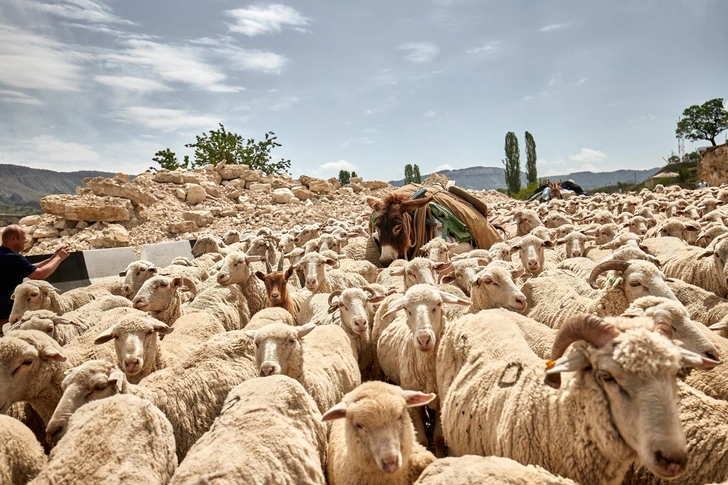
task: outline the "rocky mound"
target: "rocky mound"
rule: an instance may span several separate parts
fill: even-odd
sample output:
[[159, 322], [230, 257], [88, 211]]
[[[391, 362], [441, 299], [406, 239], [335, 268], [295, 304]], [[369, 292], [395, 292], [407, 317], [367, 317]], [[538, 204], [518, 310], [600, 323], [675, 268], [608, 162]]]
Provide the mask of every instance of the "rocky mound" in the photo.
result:
[[[161, 171], [154, 174], [145, 172], [130, 182], [128, 174], [116, 174], [113, 178], [95, 177], [85, 179], [74, 195], [49, 195], [39, 201], [45, 214], [25, 217], [20, 222], [28, 233], [27, 255], [50, 253], [62, 244], [68, 244], [73, 251], [130, 246], [139, 254], [143, 245], [166, 241], [195, 239], [200, 234], [209, 233], [221, 236], [230, 229], [252, 234], [265, 225], [275, 231], [331, 219], [352, 221], [359, 216], [369, 217], [371, 210], [366, 203], [366, 195], [382, 197], [395, 188], [385, 182], [354, 179], [343, 188], [335, 178], [324, 180], [302, 175], [296, 182], [287, 174], [267, 176], [244, 165], [222, 165], [187, 171]], [[503, 194], [490, 191], [470, 191], [487, 203], [503, 199]]]

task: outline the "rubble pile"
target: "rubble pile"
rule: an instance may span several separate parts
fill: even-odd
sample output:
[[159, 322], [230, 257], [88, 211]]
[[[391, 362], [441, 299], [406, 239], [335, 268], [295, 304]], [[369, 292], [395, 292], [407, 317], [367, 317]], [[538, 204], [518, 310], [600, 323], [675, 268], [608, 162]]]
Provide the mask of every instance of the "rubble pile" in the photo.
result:
[[[396, 188], [385, 182], [354, 178], [343, 188], [336, 178], [325, 180], [303, 175], [296, 181], [289, 174], [265, 175], [261, 170], [251, 170], [247, 165], [228, 165], [224, 163], [193, 170], [145, 172], [130, 181], [129, 175], [117, 174], [112, 178], [95, 177], [85, 179], [74, 195], [49, 195], [39, 201], [45, 214], [26, 217], [20, 220], [28, 235], [25, 255], [46, 254], [65, 244], [69, 245], [72, 251], [130, 246], [139, 254], [143, 245], [167, 241], [196, 239], [200, 234], [213, 234], [219, 236], [232, 229], [252, 234], [262, 227], [268, 227], [275, 231], [317, 222], [324, 223], [331, 218], [347, 221], [372, 213], [366, 202], [366, 196], [382, 197]], [[493, 191], [470, 191], [486, 203], [499, 201], [503, 195]]]

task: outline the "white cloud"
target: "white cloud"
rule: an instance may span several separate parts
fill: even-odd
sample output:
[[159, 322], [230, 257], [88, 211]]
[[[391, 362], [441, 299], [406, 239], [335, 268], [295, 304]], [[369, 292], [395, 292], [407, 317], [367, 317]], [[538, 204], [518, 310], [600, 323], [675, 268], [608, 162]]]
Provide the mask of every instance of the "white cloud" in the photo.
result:
[[89, 0], [69, 0], [61, 1], [55, 0], [54, 3], [47, 3], [25, 0], [24, 5], [37, 10], [46, 12], [57, 16], [75, 20], [80, 20], [97, 23], [135, 24], [132, 22], [121, 18], [113, 14], [110, 7], [99, 1]]
[[579, 154], [569, 156], [570, 159], [576, 161], [588, 163], [597, 163], [602, 161], [608, 158], [604, 152], [588, 148], [582, 148]]
[[340, 170], [354, 171], [359, 170], [357, 166], [350, 162], [345, 160], [340, 160], [336, 162], [330, 162], [323, 164], [319, 166], [317, 172], [320, 174], [327, 174], [332, 173], [337, 175]]
[[582, 78], [574, 84], [574, 86], [578, 86], [584, 83], [589, 79], [587, 78]]
[[254, 71], [277, 74], [281, 73], [283, 69], [289, 61], [285, 56], [265, 51], [243, 49], [235, 46], [227, 46], [218, 48], [212, 50], [220, 59], [224, 59], [227, 66], [236, 70]]
[[543, 91], [541, 92], [536, 94], [530, 95], [526, 95], [521, 99], [524, 101], [529, 101], [535, 99], [545, 98], [549, 98], [554, 92], [555, 91]]
[[444, 170], [455, 170], [455, 168], [448, 164], [444, 164], [437, 167], [436, 166], [435, 172], [438, 172]]
[[71, 46], [63, 44], [52, 39], [16, 27], [0, 24], [0, 67], [0, 83], [18, 88], [29, 89], [40, 89], [56, 91], [79, 91], [84, 79], [80, 62], [86, 56], [74, 50]]
[[549, 80], [548, 85], [551, 86], [555, 84], [561, 83], [562, 81], [561, 77], [561, 73], [556, 73], [551, 76]]
[[589, 171], [593, 172], [597, 171], [597, 169], [594, 165], [590, 164], [585, 164], [581, 166], [577, 171]]
[[405, 57], [406, 60], [413, 63], [427, 63], [432, 61], [439, 55], [440, 49], [435, 43], [429, 42], [410, 42], [398, 46], [398, 49], [408, 51], [407, 55]]
[[540, 29], [541, 32], [550, 32], [554, 31], [559, 30], [569, 25], [570, 24], [549, 24]]
[[[285, 5], [273, 4], [263, 8], [252, 6], [247, 8], [230, 10], [226, 11], [227, 15], [235, 19], [236, 23], [229, 26], [230, 31], [244, 34], [251, 37], [263, 34], [271, 34], [281, 32], [283, 26], [290, 26], [297, 27], [308, 25], [309, 20], [295, 9]], [[298, 31], [309, 32], [304, 29], [297, 28]]]
[[165, 132], [169, 132], [186, 128], [204, 128], [215, 127], [220, 120], [218, 117], [207, 115], [195, 115], [190, 113], [185, 110], [174, 109], [154, 108], [139, 106], [134, 106], [123, 109], [116, 114], [116, 120], [141, 125], [151, 129], [159, 130]]
[[425, 118], [426, 117], [434, 117], [436, 116], [436, 112], [433, 110], [429, 110], [424, 113]]
[[44, 104], [42, 101], [19, 91], [5, 90], [0, 89], [0, 102], [21, 104], [36, 105], [40, 105]]
[[492, 41], [480, 47], [469, 49], [465, 51], [467, 54], [478, 57], [483, 58], [490, 56], [496, 52], [500, 43], [497, 41]]
[[170, 88], [161, 83], [154, 80], [130, 76], [115, 76], [97, 75], [94, 79], [98, 82], [109, 86], [123, 88], [132, 91], [144, 92], [163, 91], [168, 91]]
[[60, 162], [89, 162], [98, 160], [101, 156], [90, 146], [72, 142], [64, 142], [52, 136], [46, 135], [41, 136], [37, 136], [23, 142], [25, 144], [29, 146], [36, 152], [37, 156], [47, 161]]

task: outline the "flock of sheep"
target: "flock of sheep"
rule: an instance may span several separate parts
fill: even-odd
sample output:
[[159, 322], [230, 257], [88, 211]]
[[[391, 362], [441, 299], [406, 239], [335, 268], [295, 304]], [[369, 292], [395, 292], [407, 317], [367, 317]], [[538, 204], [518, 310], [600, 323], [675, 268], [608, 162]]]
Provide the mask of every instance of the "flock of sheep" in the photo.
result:
[[16, 288], [13, 309], [0, 343], [0, 484], [171, 484], [176, 485], [267, 484], [598, 484], [717, 483], [728, 479], [728, 369], [718, 365], [728, 354], [728, 208], [728, 189], [708, 188], [694, 191], [658, 186], [654, 191], [552, 200], [547, 203], [509, 201], [490, 208], [492, 220], [514, 231], [489, 249], [453, 255], [455, 245], [436, 238], [423, 247], [429, 257], [399, 260], [383, 270], [368, 260], [372, 243], [362, 218], [298, 227], [277, 235], [265, 228], [247, 238], [232, 230], [222, 237], [201, 236], [193, 249], [194, 260], [179, 258], [166, 268], [136, 260], [121, 276], [62, 294], [45, 281], [27, 281]]

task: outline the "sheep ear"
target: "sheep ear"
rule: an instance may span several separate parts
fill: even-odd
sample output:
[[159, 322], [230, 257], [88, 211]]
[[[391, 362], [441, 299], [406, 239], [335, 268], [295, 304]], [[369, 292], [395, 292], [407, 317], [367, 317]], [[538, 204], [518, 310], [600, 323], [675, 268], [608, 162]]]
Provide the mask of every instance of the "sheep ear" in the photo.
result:
[[254, 330], [250, 330], [245, 332], [246, 336], [251, 339], [254, 340], [256, 336], [257, 332]]
[[398, 266], [393, 269], [389, 270], [390, 272], [389, 274], [393, 276], [402, 276], [404, 273], [404, 267], [402, 266]]
[[435, 263], [434, 268], [436, 271], [441, 272], [451, 268], [452, 264], [453, 263], [447, 262], [437, 262], [439, 263]]
[[293, 274], [295, 270], [295, 268], [291, 266], [286, 270], [285, 277], [285, 279], [288, 280]]
[[432, 393], [428, 394], [416, 391], [408, 390], [402, 390], [401, 393], [402, 396], [405, 400], [407, 407], [412, 407], [421, 406], [429, 403], [436, 398], [436, 394]]
[[118, 276], [121, 277], [125, 277], [127, 273], [126, 271], [123, 271], [119, 273]]
[[306, 324], [297, 328], [298, 336], [298, 338], [301, 338], [305, 336], [311, 332], [311, 331], [317, 327], [317, 323], [315, 323], [310, 322]]
[[328, 258], [325, 260], [325, 264], [330, 266], [334, 266], [339, 262], [332, 258]]
[[519, 251], [521, 248], [522, 247], [518, 244], [514, 244], [516, 245], [511, 246], [510, 250], [510, 254], [512, 254]]
[[255, 274], [256, 277], [262, 281], [265, 281], [265, 275], [261, 272], [260, 271], [256, 271]]
[[451, 283], [451, 282], [455, 281], [456, 277], [453, 273], [443, 275], [440, 279], [440, 283], [443, 284]]
[[156, 323], [154, 323], [153, 327], [155, 331], [159, 334], [161, 334], [165, 335], [170, 333], [174, 331], [174, 328], [167, 325], [167, 324], [160, 322]]
[[124, 383], [126, 379], [125, 373], [118, 368], [114, 366], [111, 370], [108, 377], [108, 381], [114, 383], [118, 393], [122, 393]]
[[384, 295], [375, 295], [373, 296], [368, 298], [366, 302], [374, 304], [379, 303], [385, 299], [387, 297]]
[[406, 301], [406, 296], [399, 299], [392, 304], [384, 315], [382, 315], [382, 319], [387, 318], [393, 315], [399, 311], [403, 309]]
[[555, 245], [561, 245], [566, 243], [566, 240], [564, 238], [560, 238], [555, 241]]
[[567, 356], [563, 356], [555, 362], [551, 361], [546, 362], [546, 375], [544, 382], [551, 387], [555, 388], [559, 388], [561, 383], [560, 373], [565, 372], [574, 372], [588, 367], [590, 363], [586, 355], [583, 351], [575, 351]]
[[551, 240], [543, 240], [543, 241], [542, 245], [549, 248], [553, 248], [555, 246], [555, 242]]
[[101, 344], [105, 343], [112, 339], [113, 339], [113, 333], [114, 327], [110, 327], [98, 335], [94, 341], [94, 344], [98, 345]]
[[39, 355], [42, 360], [47, 361], [64, 362], [68, 359], [57, 349], [51, 346], [47, 346], [40, 350]]
[[[512, 279], [516, 279], [521, 277], [526, 273], [524, 269], [520, 267], [520, 269], [511, 270], [510, 274]], [[526, 278], [530, 277], [530, 272], [526, 277]]]
[[382, 200], [375, 197], [367, 197], [366, 200], [367, 204], [375, 211], [379, 210], [382, 204]]
[[705, 358], [696, 353], [680, 347], [681, 357], [682, 357], [681, 362], [683, 367], [691, 367], [703, 369], [710, 369], [718, 365], [721, 362], [710, 359]]
[[439, 290], [439, 293], [444, 303], [455, 304], [466, 306], [470, 305], [471, 303], [470, 301], [462, 299], [455, 295]]
[[52, 319], [55, 325], [72, 325], [80, 327], [82, 326], [79, 323], [69, 320], [60, 316], [56, 316]]
[[245, 258], [246, 265], [247, 264], [254, 262], [259, 261], [262, 259], [262, 256], [257, 255], [255, 256], [250, 256], [246, 255]]
[[322, 421], [327, 422], [325, 421], [330, 421], [345, 418], [346, 416], [346, 409], [347, 405], [343, 402], [340, 402], [328, 410], [322, 417]]
[[713, 250], [705, 249], [707, 250], [702, 251], [697, 257], [697, 259], [701, 259], [707, 257], [713, 256], [715, 254]]

